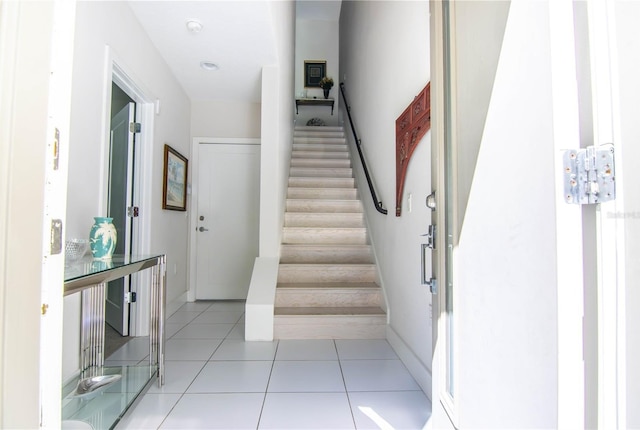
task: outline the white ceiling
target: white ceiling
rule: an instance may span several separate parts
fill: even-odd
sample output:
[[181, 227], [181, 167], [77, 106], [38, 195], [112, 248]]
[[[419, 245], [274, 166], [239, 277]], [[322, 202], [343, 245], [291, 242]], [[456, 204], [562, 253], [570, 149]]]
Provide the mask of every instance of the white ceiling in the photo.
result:
[[[129, 4], [137, 18], [191, 100], [229, 100], [259, 102], [261, 97], [260, 86], [261, 69], [264, 65], [275, 64], [277, 57], [269, 1], [261, 0], [199, 0], [193, 1], [177, 0], [143, 1], [131, 0]], [[298, 19], [338, 20], [341, 2], [337, 0], [305, 0], [297, 2]], [[193, 19], [199, 21], [203, 27], [200, 33], [188, 32], [186, 22]], [[200, 61], [210, 61], [220, 66], [218, 71], [205, 71], [200, 66]]]

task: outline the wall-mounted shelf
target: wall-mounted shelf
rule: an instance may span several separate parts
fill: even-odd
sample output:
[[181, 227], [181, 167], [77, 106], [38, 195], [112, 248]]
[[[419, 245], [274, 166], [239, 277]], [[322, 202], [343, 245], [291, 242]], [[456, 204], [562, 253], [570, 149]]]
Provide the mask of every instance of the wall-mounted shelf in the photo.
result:
[[334, 104], [335, 100], [332, 98], [323, 99], [315, 98], [297, 98], [296, 101], [296, 114], [298, 114], [298, 106], [331, 106], [331, 115], [333, 115], [334, 108]]

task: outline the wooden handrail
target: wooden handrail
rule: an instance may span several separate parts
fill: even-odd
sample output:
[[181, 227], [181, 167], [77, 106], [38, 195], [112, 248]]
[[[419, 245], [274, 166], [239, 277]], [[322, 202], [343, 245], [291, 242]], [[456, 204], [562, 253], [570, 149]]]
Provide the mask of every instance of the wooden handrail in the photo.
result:
[[340, 91], [342, 96], [345, 103], [347, 113], [352, 132], [355, 140], [355, 144], [359, 154], [363, 169], [368, 185], [376, 210], [382, 214], [387, 215], [388, 211], [383, 207], [382, 202], [378, 199], [372, 182], [364, 156], [361, 147], [361, 142], [357, 135], [350, 111], [351, 109], [346, 98], [345, 94], [344, 83], [340, 83]]

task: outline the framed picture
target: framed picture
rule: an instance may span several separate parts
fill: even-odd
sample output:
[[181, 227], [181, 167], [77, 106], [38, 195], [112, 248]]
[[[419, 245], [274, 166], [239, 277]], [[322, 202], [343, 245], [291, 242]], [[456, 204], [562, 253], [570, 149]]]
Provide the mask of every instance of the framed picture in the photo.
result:
[[304, 77], [305, 87], [319, 87], [319, 83], [322, 78], [326, 76], [326, 61], [314, 60], [305, 60], [304, 65]]
[[182, 211], [186, 211], [187, 189], [187, 178], [188, 160], [169, 145], [164, 144], [164, 166], [163, 189], [163, 209]]

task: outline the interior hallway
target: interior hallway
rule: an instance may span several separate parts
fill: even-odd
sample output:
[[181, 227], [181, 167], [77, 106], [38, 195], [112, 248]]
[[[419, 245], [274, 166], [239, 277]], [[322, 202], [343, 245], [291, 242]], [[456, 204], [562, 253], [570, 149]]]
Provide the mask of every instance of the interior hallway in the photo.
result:
[[[385, 340], [284, 340], [269, 342], [244, 342], [244, 302], [210, 302], [185, 303], [166, 320], [166, 383], [161, 389], [154, 383], [136, 406], [128, 412], [116, 428], [122, 429], [423, 429], [431, 414], [431, 403]], [[146, 338], [130, 341], [107, 360], [113, 362], [129, 359], [140, 360], [145, 359]]]

